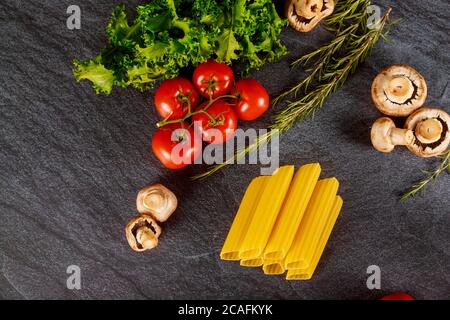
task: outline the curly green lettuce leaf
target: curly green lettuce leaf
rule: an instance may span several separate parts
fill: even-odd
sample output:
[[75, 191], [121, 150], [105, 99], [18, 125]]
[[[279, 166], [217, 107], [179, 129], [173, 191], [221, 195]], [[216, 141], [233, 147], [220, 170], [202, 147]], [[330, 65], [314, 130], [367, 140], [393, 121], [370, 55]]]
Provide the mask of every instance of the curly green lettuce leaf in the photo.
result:
[[287, 53], [286, 47], [282, 44], [278, 36], [282, 30], [287, 24], [286, 20], [281, 19], [277, 13], [273, 1], [257, 0], [248, 4], [243, 11], [240, 12], [240, 18], [235, 21], [234, 29], [238, 38], [241, 40], [243, 49], [240, 57], [244, 62], [244, 71], [247, 72], [251, 69], [257, 69], [266, 63], [276, 61]]
[[174, 50], [172, 43], [156, 42], [153, 45], [141, 48], [142, 47], [136, 47], [137, 54], [136, 57], [136, 64], [129, 69], [127, 73], [128, 80], [128, 84], [133, 86], [138, 89], [143, 90], [153, 87], [156, 81], [174, 77], [178, 75], [179, 67], [173, 59], [173, 53], [168, 53]]
[[258, 69], [266, 63], [276, 61], [288, 52], [285, 47], [278, 38], [278, 36], [282, 29], [287, 23], [279, 17], [272, 1], [264, 0], [256, 0], [252, 1], [246, 0], [229, 0], [232, 9], [228, 28], [224, 29], [222, 34], [217, 37], [219, 45], [216, 53], [219, 60], [229, 63], [233, 60], [241, 59], [244, 63], [243, 73], [247, 73], [252, 69]]
[[208, 26], [212, 29], [220, 27], [224, 21], [224, 13], [219, 5], [216, 0], [195, 0], [192, 6], [192, 18], [197, 20], [201, 24]]
[[109, 43], [96, 58], [82, 62], [74, 61], [74, 75], [78, 80], [87, 79], [92, 82], [96, 92], [110, 93], [113, 86], [125, 87], [130, 86], [143, 90], [153, 87], [161, 80], [177, 76], [183, 68], [196, 65], [212, 57], [229, 64], [239, 60], [243, 62], [245, 72], [259, 68], [268, 62], [275, 61], [286, 53], [286, 49], [278, 37], [287, 22], [279, 17], [271, 0], [155, 0], [137, 7], [137, 15], [133, 23], [129, 23], [124, 6], [120, 5], [115, 8], [106, 30]]
[[161, 14], [161, 13], [168, 12], [174, 17], [177, 17], [175, 1], [179, 4], [182, 1], [176, 0], [153, 0], [146, 4], [141, 5], [137, 7], [138, 17], [137, 19], [139, 20], [142, 18], [150, 17], [154, 17]]
[[173, 1], [163, 0], [156, 0], [152, 2], [144, 5], [142, 5], [137, 7], [137, 14], [136, 23], [140, 24], [147, 36], [156, 37], [159, 32], [163, 32], [169, 30], [173, 21], [177, 18], [177, 14], [174, 5]]
[[126, 14], [125, 9], [125, 5], [122, 4], [115, 7], [113, 11], [112, 16], [107, 26], [106, 31], [110, 45], [117, 46], [132, 48], [140, 41], [142, 32], [141, 28], [141, 24], [137, 22], [131, 26], [129, 25]]
[[239, 56], [237, 52], [242, 48], [239, 43], [236, 39], [234, 33], [231, 29], [225, 29], [223, 33], [217, 38], [218, 46], [216, 51], [217, 59], [224, 62], [230, 63], [234, 60], [238, 60]]
[[77, 60], [74, 61], [75, 68], [73, 72], [75, 76], [78, 80], [86, 79], [91, 81], [96, 92], [97, 93], [103, 93], [110, 94], [113, 86], [115, 77], [113, 71], [107, 69], [102, 65], [100, 61], [100, 56], [95, 58], [84, 62]]

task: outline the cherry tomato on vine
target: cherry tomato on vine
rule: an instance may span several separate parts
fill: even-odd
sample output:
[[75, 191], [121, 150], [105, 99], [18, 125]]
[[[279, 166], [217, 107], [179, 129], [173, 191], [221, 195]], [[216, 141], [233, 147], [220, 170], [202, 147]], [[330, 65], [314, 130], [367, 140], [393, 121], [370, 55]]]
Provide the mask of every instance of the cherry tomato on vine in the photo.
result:
[[254, 120], [258, 118], [266, 112], [269, 107], [270, 101], [269, 95], [266, 90], [256, 79], [250, 78], [246, 78], [240, 80], [236, 82], [235, 86], [232, 91], [232, 94], [238, 96], [238, 100], [233, 104], [235, 104], [234, 109], [239, 120]]
[[184, 122], [180, 123], [169, 124], [159, 128], [153, 136], [152, 143], [152, 150], [155, 155], [164, 166], [170, 169], [180, 169], [188, 165], [193, 163], [202, 152], [202, 144], [201, 135], [195, 134], [193, 129], [188, 123]]
[[[238, 125], [238, 120], [235, 113], [229, 104], [223, 100], [218, 100], [211, 105], [205, 112], [196, 114], [192, 118], [195, 128], [198, 129], [202, 136], [204, 141], [213, 144], [219, 144], [224, 142], [233, 137]], [[205, 102], [196, 109], [199, 110], [205, 107], [210, 102]]]
[[410, 295], [406, 293], [400, 292], [396, 293], [395, 293], [387, 295], [381, 298], [380, 300], [415, 300], [415, 298]]
[[188, 111], [188, 106], [190, 102], [191, 111], [199, 104], [199, 95], [192, 83], [187, 79], [180, 77], [176, 77], [176, 78], [165, 80], [156, 91], [154, 101], [157, 111], [163, 118], [171, 120], [175, 119], [179, 119], [186, 115]]
[[234, 82], [234, 74], [231, 68], [227, 64], [221, 63], [211, 59], [206, 62], [199, 64], [194, 71], [193, 76], [193, 82], [195, 86], [202, 96], [209, 98], [210, 97], [215, 98], [219, 96], [225, 95], [229, 93], [231, 89]]

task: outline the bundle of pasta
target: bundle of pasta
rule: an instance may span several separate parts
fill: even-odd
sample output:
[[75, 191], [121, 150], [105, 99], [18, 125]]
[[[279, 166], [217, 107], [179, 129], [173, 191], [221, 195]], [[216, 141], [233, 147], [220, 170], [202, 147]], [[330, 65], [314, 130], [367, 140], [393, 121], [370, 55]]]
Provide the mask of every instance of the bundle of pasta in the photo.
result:
[[241, 266], [256, 267], [262, 266], [265, 274], [279, 275], [287, 272], [287, 280], [306, 280], [311, 278], [316, 268], [343, 204], [341, 197], [337, 196], [338, 182], [335, 178], [326, 179], [318, 181], [321, 169], [319, 163], [303, 165], [294, 176], [294, 166], [285, 166], [280, 168], [271, 176], [263, 176], [255, 178], [250, 184], [246, 191], [223, 247], [220, 255], [222, 260], [240, 260]]

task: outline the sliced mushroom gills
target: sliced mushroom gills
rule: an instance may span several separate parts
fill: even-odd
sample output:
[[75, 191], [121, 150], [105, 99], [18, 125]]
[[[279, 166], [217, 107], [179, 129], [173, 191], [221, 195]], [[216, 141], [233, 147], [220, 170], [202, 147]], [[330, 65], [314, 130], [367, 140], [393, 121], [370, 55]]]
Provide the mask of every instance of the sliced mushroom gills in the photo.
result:
[[134, 217], [130, 220], [126, 226], [125, 231], [127, 240], [130, 246], [134, 251], [141, 252], [147, 250], [153, 249], [157, 246], [159, 241], [158, 239], [161, 233], [161, 228], [157, 223], [151, 216], [147, 215], [139, 215]]
[[378, 109], [383, 113], [390, 116], [407, 116], [423, 105], [427, 96], [427, 86], [424, 78], [415, 69], [408, 65], [391, 65], [379, 73], [373, 81], [371, 90], [373, 102]]
[[415, 139], [414, 143], [408, 146], [409, 150], [420, 157], [428, 157], [439, 156], [447, 150], [450, 144], [450, 115], [443, 110], [436, 108], [421, 108], [409, 116], [405, 123], [405, 128], [414, 131]]
[[137, 230], [136, 235], [136, 239], [138, 246], [139, 247], [143, 249], [147, 249], [147, 250], [155, 248], [158, 244], [158, 239], [155, 234], [150, 228], [146, 227], [141, 227]]
[[334, 10], [335, 4], [335, 0], [287, 0], [285, 3], [285, 15], [289, 22], [291, 27], [300, 32], [308, 32], [312, 30], [322, 19], [330, 15]]

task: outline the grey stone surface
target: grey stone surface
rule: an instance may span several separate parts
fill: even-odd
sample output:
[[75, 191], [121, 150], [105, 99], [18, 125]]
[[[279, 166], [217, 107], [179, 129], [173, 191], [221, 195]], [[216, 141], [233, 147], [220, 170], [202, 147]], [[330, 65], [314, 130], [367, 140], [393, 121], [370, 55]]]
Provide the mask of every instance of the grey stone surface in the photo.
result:
[[[380, 115], [372, 105], [369, 93], [371, 81], [380, 69], [392, 63], [407, 63], [417, 68], [427, 79], [429, 90], [428, 105], [437, 105], [450, 112], [449, 2], [445, 0], [423, 1], [375, 1], [384, 8], [392, 4], [394, 18], [404, 19], [391, 33], [391, 43], [378, 43], [371, 57], [326, 104], [316, 116], [293, 128], [281, 138], [281, 163], [298, 165], [320, 160], [324, 176], [337, 176], [341, 183], [340, 193], [345, 200], [344, 208], [313, 280], [306, 282], [289, 282], [280, 277], [267, 277], [258, 269], [245, 269], [232, 262], [220, 261], [218, 254], [247, 184], [260, 171], [258, 166], [233, 166], [201, 182], [191, 182], [189, 177], [203, 168], [196, 167], [177, 172], [164, 170], [152, 154], [149, 146], [157, 116], [152, 109], [151, 92], [141, 93], [134, 90], [115, 90], [111, 96], [95, 95], [88, 82], [77, 83], [70, 72], [73, 58], [87, 58], [97, 53], [105, 42], [104, 28], [116, 0], [38, 1], [2, 0], [0, 6], [0, 146], [0, 298], [50, 299], [191, 299], [195, 298], [342, 299], [374, 299], [385, 293], [404, 289], [421, 299], [450, 298], [450, 179], [446, 174], [422, 196], [405, 202], [398, 201], [399, 195], [421, 176], [420, 170], [435, 167], [436, 159], [420, 159], [401, 148], [390, 154], [376, 153], [369, 143], [369, 126]], [[132, 253], [122, 232], [126, 223], [135, 213], [135, 195], [143, 185], [163, 182], [179, 196], [180, 207], [165, 227], [158, 249], [144, 254]], [[287, 28], [281, 37], [292, 53], [279, 63], [266, 66], [254, 74], [272, 94], [295, 83], [304, 74], [287, 71], [289, 61], [326, 41], [331, 35], [319, 29], [309, 34], [299, 34]], [[66, 28], [66, 8], [71, 4], [79, 4], [82, 10], [82, 29], [71, 31]], [[66, 290], [66, 268], [72, 264], [80, 265], [82, 272], [82, 290]], [[371, 291], [366, 288], [366, 268], [374, 263], [382, 269], [382, 289]], [[270, 114], [248, 126], [264, 129], [270, 122]], [[142, 0], [127, 1], [130, 12]]]

